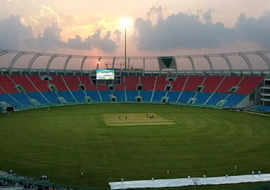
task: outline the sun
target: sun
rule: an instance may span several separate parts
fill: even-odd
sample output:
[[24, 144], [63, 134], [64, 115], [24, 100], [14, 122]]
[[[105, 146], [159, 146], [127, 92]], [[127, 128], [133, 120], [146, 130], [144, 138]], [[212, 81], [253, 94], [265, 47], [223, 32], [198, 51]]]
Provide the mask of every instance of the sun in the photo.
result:
[[123, 29], [131, 27], [132, 23], [132, 22], [131, 18], [127, 17], [121, 17], [120, 20], [120, 27]]

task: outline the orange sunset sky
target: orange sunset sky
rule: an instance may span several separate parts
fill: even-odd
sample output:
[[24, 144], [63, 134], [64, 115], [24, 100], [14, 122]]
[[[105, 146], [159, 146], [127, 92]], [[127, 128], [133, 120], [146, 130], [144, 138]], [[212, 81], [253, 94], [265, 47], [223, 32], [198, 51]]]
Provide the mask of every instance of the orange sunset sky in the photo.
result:
[[123, 30], [120, 26], [120, 19], [124, 17], [130, 18], [131, 24], [127, 29], [128, 55], [158, 55], [177, 54], [224, 51], [263, 49], [270, 48], [270, 38], [268, 34], [270, 33], [270, 0], [264, 0], [186, 0], [115, 0], [111, 1], [105, 0], [78, 0], [74, 1], [60, 0], [0, 0], [1, 9], [0, 14], [0, 49], [21, 49], [51, 52], [68, 52], [93, 55], [99, 54], [104, 55], [123, 55], [124, 34]]

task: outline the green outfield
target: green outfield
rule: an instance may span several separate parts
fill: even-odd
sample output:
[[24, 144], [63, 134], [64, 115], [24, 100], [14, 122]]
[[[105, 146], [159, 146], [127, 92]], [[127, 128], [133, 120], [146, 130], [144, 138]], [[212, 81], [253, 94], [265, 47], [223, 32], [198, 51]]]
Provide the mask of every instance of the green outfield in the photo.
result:
[[[54, 182], [66, 184], [72, 184], [101, 187], [106, 187], [109, 181], [119, 181], [122, 177], [126, 180], [136, 180], [156, 178], [171, 178], [191, 176], [201, 176], [205, 174], [209, 176], [240, 174], [249, 173], [253, 170], [261, 170], [265, 172], [270, 172], [270, 118], [246, 113], [202, 108], [167, 105], [129, 104], [99, 104], [93, 105], [70, 106], [20, 112], [7, 115], [0, 115], [0, 170], [12, 169], [20, 175], [38, 177], [45, 174]], [[80, 169], [86, 173], [84, 177], [80, 177]], [[145, 114], [154, 115], [152, 119], [148, 118]], [[142, 121], [148, 124], [141, 125]], [[109, 126], [111, 121], [113, 125]]]

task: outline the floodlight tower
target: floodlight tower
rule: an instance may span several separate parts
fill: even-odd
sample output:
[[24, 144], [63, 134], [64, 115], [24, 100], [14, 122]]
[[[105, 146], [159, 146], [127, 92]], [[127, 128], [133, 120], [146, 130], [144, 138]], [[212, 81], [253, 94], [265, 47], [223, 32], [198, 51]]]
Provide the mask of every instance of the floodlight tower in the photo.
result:
[[125, 61], [125, 71], [127, 68], [127, 57], [126, 59], [127, 55], [127, 49], [126, 44], [127, 46], [126, 41], [126, 32], [127, 28], [125, 26], [125, 45], [124, 49], [125, 47], [124, 54], [125, 59], [124, 57], [125, 60], [124, 63]]
[[131, 19], [126, 17], [122, 17], [124, 18], [120, 18], [120, 22], [121, 28], [124, 28], [124, 65], [126, 71], [127, 68], [127, 38], [126, 40], [127, 36], [127, 29], [131, 24]]

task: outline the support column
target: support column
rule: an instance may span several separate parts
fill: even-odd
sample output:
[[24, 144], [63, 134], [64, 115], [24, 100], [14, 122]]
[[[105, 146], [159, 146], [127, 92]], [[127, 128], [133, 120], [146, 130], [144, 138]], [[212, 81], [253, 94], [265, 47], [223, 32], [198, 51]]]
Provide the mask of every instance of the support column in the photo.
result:
[[86, 61], [88, 57], [86, 56], [84, 58], [83, 56], [83, 60], [82, 58], [80, 69], [82, 73], [83, 69], [85, 62]]
[[15, 65], [18, 59], [24, 55], [26, 53], [22, 52], [18, 52], [13, 58], [10, 63], [8, 69], [9, 71], [12, 70], [12, 69]]
[[53, 61], [57, 56], [58, 55], [52, 55], [49, 60], [46, 68], [47, 72], [50, 68], [51, 64]]
[[116, 57], [113, 57], [112, 65], [112, 69], [114, 69], [116, 60]]
[[227, 64], [230, 71], [232, 71], [232, 66], [231, 62], [228, 57], [224, 54], [221, 54], [220, 57], [222, 57], [225, 61]]
[[30, 70], [31, 70], [32, 67], [36, 60], [41, 56], [43, 55], [39, 53], [38, 53], [34, 55], [29, 62], [28, 65], [27, 69]]
[[246, 54], [242, 53], [237, 54], [241, 57], [248, 66], [249, 70], [252, 71], [253, 69], [253, 67], [250, 60], [249, 59]]
[[65, 62], [64, 69], [66, 71], [68, 64], [72, 57], [72, 55], [69, 55]]
[[187, 58], [188, 58], [192, 66], [192, 70], [195, 71], [196, 70], [194, 62], [192, 56], [188, 56]]
[[267, 66], [270, 71], [270, 58], [267, 57], [264, 53], [260, 52], [256, 52], [255, 55], [259, 56], [265, 63]]
[[211, 60], [209, 56], [207, 55], [202, 56], [206, 59], [209, 64], [210, 70], [213, 71], [214, 70], [212, 61]]

